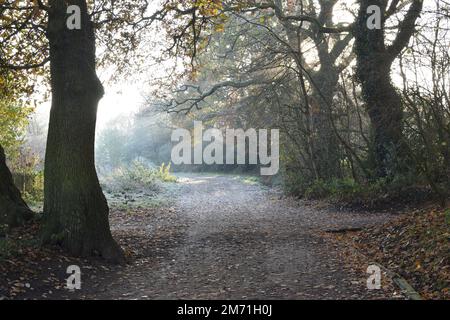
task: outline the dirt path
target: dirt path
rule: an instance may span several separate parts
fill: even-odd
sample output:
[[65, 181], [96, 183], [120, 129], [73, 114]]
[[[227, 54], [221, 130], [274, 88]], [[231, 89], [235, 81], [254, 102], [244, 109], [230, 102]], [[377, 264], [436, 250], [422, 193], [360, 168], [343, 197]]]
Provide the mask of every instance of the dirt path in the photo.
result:
[[163, 216], [157, 212], [126, 221], [123, 217], [113, 217], [112, 223], [115, 236], [136, 255], [134, 263], [117, 271], [96, 290], [82, 297], [101, 299], [294, 299], [357, 299], [388, 298], [383, 290], [376, 292], [367, 290], [366, 285], [367, 274], [345, 267], [337, 248], [318, 236], [321, 230], [345, 227], [363, 227], [387, 220], [387, 216], [340, 213], [316, 209], [283, 199], [259, 185], [253, 185], [231, 176], [190, 175], [181, 179], [175, 206]]

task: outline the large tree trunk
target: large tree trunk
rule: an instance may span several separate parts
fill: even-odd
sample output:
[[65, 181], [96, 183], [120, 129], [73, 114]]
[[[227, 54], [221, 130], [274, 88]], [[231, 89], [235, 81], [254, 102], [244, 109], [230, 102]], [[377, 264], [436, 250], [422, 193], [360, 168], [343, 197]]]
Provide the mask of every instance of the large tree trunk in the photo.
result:
[[359, 69], [370, 69], [359, 73], [359, 77], [362, 83], [363, 95], [367, 104], [368, 112], [371, 122], [373, 134], [373, 153], [376, 166], [376, 177], [386, 177], [393, 176], [400, 171], [401, 163], [404, 154], [402, 149], [403, 127], [403, 111], [401, 98], [395, 87], [393, 86], [390, 74], [391, 63], [382, 58], [376, 59], [361, 59], [361, 65], [366, 66]]
[[6, 225], [11, 228], [19, 226], [32, 218], [33, 213], [22, 198], [20, 193], [14, 184], [12, 176], [10, 171], [6, 164], [6, 158], [2, 146], [0, 146], [0, 225]]
[[[51, 0], [48, 24], [48, 36], [50, 47], [52, 102], [45, 163], [45, 195], [43, 237], [44, 243], [58, 243], [71, 254], [79, 256], [98, 256], [115, 263], [122, 263], [124, 259], [123, 252], [112, 237], [109, 225], [109, 209], [99, 183], [94, 160], [94, 150], [97, 106], [104, 92], [95, 70], [95, 36], [93, 26], [87, 11], [86, 0]], [[68, 3], [77, 5], [81, 8], [82, 30], [69, 30], [66, 26], [66, 12]]]
[[[408, 44], [415, 30], [415, 23], [423, 9], [423, 0], [413, 0], [403, 20], [399, 25], [397, 35], [390, 46], [385, 45], [385, 24], [387, 16], [391, 15], [398, 9], [399, 2], [392, 2], [387, 10], [388, 0], [360, 0], [360, 4], [358, 16], [354, 29], [355, 43], [355, 50], [357, 57], [357, 75], [362, 86], [363, 95], [366, 102], [373, 131], [373, 150], [376, 167], [376, 177], [392, 177], [402, 169], [402, 163], [404, 159], [403, 142], [403, 110], [401, 97], [392, 83], [391, 74], [391, 68], [395, 59]], [[380, 29], [368, 27], [368, 8], [373, 5], [377, 6], [381, 9], [382, 19], [382, 24]]]
[[357, 57], [357, 76], [362, 86], [362, 93], [367, 106], [369, 116], [371, 121], [373, 146], [372, 151], [375, 162], [375, 177], [385, 177], [394, 174], [393, 170], [395, 161], [397, 161], [398, 150], [402, 136], [402, 120], [403, 118], [401, 100], [392, 83], [391, 76], [391, 67], [393, 60], [386, 50], [384, 30], [384, 20], [382, 29], [369, 29], [367, 23], [368, 19], [367, 8], [371, 5], [375, 5], [379, 6], [383, 15], [386, 10], [387, 1], [381, 0], [361, 0], [357, 23], [355, 30], [355, 50]]

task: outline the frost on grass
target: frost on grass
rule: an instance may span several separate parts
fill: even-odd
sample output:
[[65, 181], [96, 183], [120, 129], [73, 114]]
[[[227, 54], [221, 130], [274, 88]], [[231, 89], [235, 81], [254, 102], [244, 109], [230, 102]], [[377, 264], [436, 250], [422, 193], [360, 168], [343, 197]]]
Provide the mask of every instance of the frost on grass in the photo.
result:
[[113, 209], [119, 209], [129, 207], [148, 208], [160, 206], [166, 202], [166, 192], [170, 185], [177, 182], [177, 178], [170, 173], [170, 165], [163, 164], [159, 167], [140, 159], [133, 161], [129, 166], [121, 166], [115, 169], [109, 174], [101, 177], [102, 186], [109, 203]]

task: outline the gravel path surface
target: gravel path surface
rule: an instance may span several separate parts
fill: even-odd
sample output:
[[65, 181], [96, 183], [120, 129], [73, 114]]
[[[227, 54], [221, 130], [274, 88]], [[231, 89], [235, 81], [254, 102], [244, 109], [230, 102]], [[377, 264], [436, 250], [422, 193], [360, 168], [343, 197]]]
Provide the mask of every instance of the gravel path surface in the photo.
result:
[[[134, 220], [112, 219], [114, 235], [138, 256], [132, 264], [117, 272], [106, 284], [100, 292], [95, 292], [92, 297], [111, 299], [336, 299], [379, 299], [387, 298], [385, 291], [369, 291], [366, 287], [367, 274], [343, 263], [338, 247], [319, 236], [320, 231], [332, 229], [369, 226], [385, 221], [390, 216], [379, 214], [361, 214], [337, 212], [314, 208], [293, 200], [285, 199], [273, 191], [232, 176], [198, 175], [185, 175], [181, 180], [174, 207], [164, 216], [154, 213]], [[134, 241], [135, 245], [129, 245], [130, 241]]]

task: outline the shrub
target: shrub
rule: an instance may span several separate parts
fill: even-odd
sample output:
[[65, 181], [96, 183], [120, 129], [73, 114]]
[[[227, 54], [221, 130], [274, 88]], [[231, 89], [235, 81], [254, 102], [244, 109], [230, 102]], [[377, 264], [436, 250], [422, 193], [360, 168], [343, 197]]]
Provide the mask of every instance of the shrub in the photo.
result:
[[103, 179], [104, 184], [113, 191], [135, 191], [142, 190], [153, 191], [155, 192], [160, 190], [162, 182], [176, 182], [177, 178], [170, 174], [170, 165], [163, 164], [161, 167], [154, 167], [141, 160], [134, 160], [129, 167], [122, 166], [117, 169], [109, 176]]
[[283, 186], [287, 193], [297, 196], [304, 196], [305, 192], [308, 187], [301, 175], [297, 174], [290, 173], [290, 172], [284, 169], [283, 170]]
[[153, 170], [140, 161], [135, 161], [128, 167], [120, 167], [114, 171], [109, 179], [111, 183], [108, 183], [108, 186], [110, 186], [114, 189], [118, 188], [124, 191], [134, 191], [140, 189], [144, 189], [152, 191], [156, 191], [159, 190], [159, 186]]
[[27, 181], [28, 188], [22, 191], [25, 200], [32, 205], [41, 204], [44, 200], [44, 171], [38, 171], [30, 174], [27, 177], [28, 183]]
[[164, 182], [177, 182], [177, 178], [170, 173], [171, 166], [170, 162], [167, 166], [163, 163], [156, 172], [157, 178]]
[[360, 196], [363, 191], [363, 187], [359, 184], [353, 179], [349, 178], [345, 178], [343, 179], [336, 179], [331, 182], [329, 187], [330, 193], [334, 198], [345, 199], [352, 199], [358, 196]]
[[308, 187], [305, 192], [304, 195], [307, 199], [318, 199], [327, 197], [331, 194], [331, 190], [330, 185], [325, 182], [321, 180], [317, 180]]

